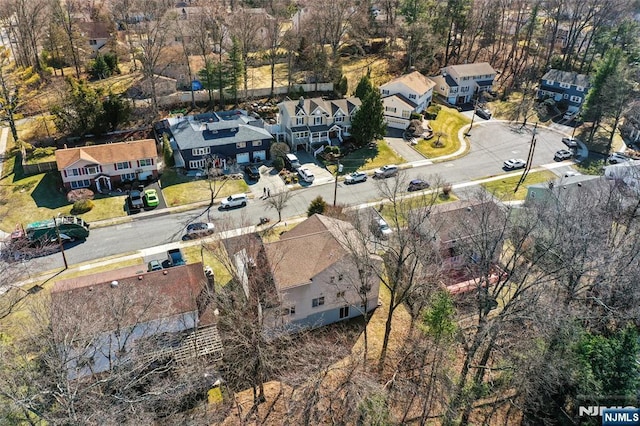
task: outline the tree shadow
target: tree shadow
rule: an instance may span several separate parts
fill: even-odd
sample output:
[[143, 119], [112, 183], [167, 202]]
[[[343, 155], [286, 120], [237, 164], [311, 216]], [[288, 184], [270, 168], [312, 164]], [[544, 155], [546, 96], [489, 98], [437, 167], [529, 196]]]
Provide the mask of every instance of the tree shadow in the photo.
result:
[[66, 198], [64, 194], [59, 191], [59, 183], [56, 174], [52, 172], [45, 174], [32, 192], [31, 195], [34, 201], [37, 206], [51, 209], [55, 209], [66, 206], [70, 206], [71, 204]]
[[369, 144], [369, 145], [355, 150], [344, 156], [340, 161], [343, 166], [343, 174], [347, 174], [357, 170], [365, 165], [368, 161], [373, 159], [377, 156], [379, 152], [377, 144]]

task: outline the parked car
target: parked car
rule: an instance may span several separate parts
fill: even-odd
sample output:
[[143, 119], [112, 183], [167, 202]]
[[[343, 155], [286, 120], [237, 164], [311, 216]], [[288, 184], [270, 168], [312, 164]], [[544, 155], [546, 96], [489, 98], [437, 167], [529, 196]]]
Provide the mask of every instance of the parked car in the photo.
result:
[[386, 178], [394, 176], [398, 173], [399, 167], [396, 165], [386, 165], [374, 171], [374, 177], [379, 178]]
[[557, 161], [561, 161], [569, 159], [573, 157], [573, 153], [572, 152], [568, 150], [563, 149], [558, 151], [557, 151], [554, 156], [554, 160]]
[[579, 146], [578, 141], [577, 139], [569, 137], [564, 137], [563, 139], [562, 137], [562, 142], [569, 148], [576, 148]]
[[249, 179], [255, 180], [259, 180], [260, 178], [260, 173], [258, 167], [253, 165], [248, 165], [245, 167], [245, 171]]
[[580, 172], [572, 170], [571, 170], [564, 173], [564, 177], [580, 176], [581, 174]]
[[167, 251], [168, 264], [170, 267], [184, 265], [186, 264], [184, 257], [181, 250], [178, 248], [174, 249], [171, 249]]
[[242, 207], [246, 206], [248, 199], [246, 194], [234, 194], [229, 196], [221, 202], [221, 208], [226, 209], [238, 207]]
[[430, 185], [428, 182], [421, 179], [413, 179], [415, 180], [411, 180], [409, 184], [408, 191], [416, 191], [426, 189], [430, 187]]
[[526, 166], [526, 162], [524, 160], [520, 159], [510, 159], [506, 161], [505, 161], [503, 165], [504, 168], [510, 170], [516, 169], [523, 168]]
[[148, 272], [157, 271], [157, 270], [161, 270], [163, 269], [162, 262], [158, 260], [153, 260], [149, 262], [148, 263]]
[[142, 193], [138, 190], [131, 190], [129, 194], [128, 200], [129, 204], [131, 210], [139, 210], [143, 208], [144, 206], [144, 202], [142, 197]]
[[364, 182], [368, 179], [366, 173], [362, 172], [357, 172], [357, 171], [350, 174], [345, 177], [345, 183], [348, 184], [352, 184], [360, 182]]
[[632, 158], [625, 154], [621, 152], [613, 152], [607, 159], [608, 163], [612, 164], [616, 164], [630, 161], [633, 159]]
[[313, 173], [308, 168], [302, 167], [298, 169], [298, 173], [301, 179], [306, 182], [308, 183], [312, 183], [313, 182], [315, 177]]
[[156, 189], [148, 189], [144, 191], [144, 200], [148, 208], [149, 207], [157, 207], [159, 204], [159, 200]]
[[186, 240], [205, 236], [210, 235], [214, 232], [215, 227], [213, 223], [196, 222], [188, 225], [186, 229], [186, 233], [182, 238]]
[[285, 155], [284, 160], [286, 168], [294, 173], [299, 167], [300, 169], [301, 165], [296, 155], [290, 153]]
[[563, 120], [565, 121], [569, 121], [573, 120], [576, 116], [578, 112], [576, 111], [567, 111], [563, 116]]
[[378, 217], [373, 220], [372, 227], [372, 231], [375, 236], [381, 239], [387, 240], [393, 231], [382, 217]]
[[484, 119], [489, 120], [490, 119], [492, 115], [491, 111], [487, 108], [486, 107], [482, 108], [483, 107], [479, 107], [475, 109], [475, 114], [480, 117]]

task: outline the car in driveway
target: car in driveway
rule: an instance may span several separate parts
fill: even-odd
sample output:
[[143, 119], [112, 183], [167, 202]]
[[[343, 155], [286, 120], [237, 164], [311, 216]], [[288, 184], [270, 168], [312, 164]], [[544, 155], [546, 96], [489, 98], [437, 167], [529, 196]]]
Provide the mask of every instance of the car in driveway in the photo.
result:
[[195, 222], [197, 223], [192, 223], [187, 226], [185, 234], [183, 237], [184, 240], [192, 239], [206, 236], [210, 235], [214, 233], [215, 227], [213, 223], [203, 222]]
[[243, 207], [247, 205], [248, 198], [247, 198], [246, 194], [234, 194], [229, 196], [221, 202], [221, 209], [228, 209], [238, 207]]
[[569, 159], [573, 157], [573, 153], [572, 152], [568, 150], [563, 149], [558, 151], [557, 151], [554, 156], [554, 160], [557, 161], [561, 161]]
[[512, 170], [526, 167], [526, 161], [525, 161], [521, 159], [509, 159], [502, 164], [505, 169]]
[[354, 184], [360, 182], [365, 182], [367, 179], [367, 174], [363, 172], [359, 172], [357, 171], [350, 174], [345, 177], [345, 183], [348, 184]]
[[480, 117], [484, 119], [488, 120], [491, 118], [492, 114], [490, 110], [488, 108], [484, 107], [479, 107], [475, 109], [475, 114]]
[[411, 180], [409, 184], [408, 191], [417, 191], [429, 188], [430, 184], [426, 181], [421, 179], [413, 179], [415, 180]]
[[396, 165], [386, 165], [374, 171], [374, 177], [377, 178], [386, 178], [394, 176], [398, 173], [399, 169], [400, 168]]
[[260, 173], [258, 167], [254, 165], [249, 165], [245, 166], [245, 173], [247, 174], [248, 178], [252, 180], [256, 180], [256, 181], [260, 179]]
[[389, 238], [393, 231], [389, 226], [387, 222], [381, 217], [377, 217], [373, 219], [372, 226], [372, 232], [377, 238], [385, 240]]
[[564, 176], [565, 178], [575, 176], [580, 176], [581, 174], [580, 172], [572, 170], [570, 170], [566, 172], [565, 171]]
[[621, 152], [614, 152], [607, 158], [607, 162], [611, 164], [615, 164], [627, 162], [632, 160], [632, 158], [625, 154]]
[[157, 192], [155, 189], [148, 189], [144, 191], [144, 201], [147, 207], [157, 207], [159, 204], [159, 200]]
[[142, 197], [142, 193], [138, 190], [131, 190], [129, 193], [128, 201], [130, 209], [133, 210], [139, 210], [143, 208], [144, 206], [144, 202]]
[[568, 148], [577, 148], [579, 145], [578, 140], [574, 138], [570, 137], [564, 137], [563, 136], [562, 141]]
[[314, 181], [315, 177], [312, 171], [305, 167], [301, 167], [298, 169], [298, 173], [300, 177], [304, 182], [311, 183]]
[[161, 270], [163, 269], [162, 262], [159, 260], [150, 260], [152, 261], [148, 262], [148, 272], [150, 272], [154, 271]]

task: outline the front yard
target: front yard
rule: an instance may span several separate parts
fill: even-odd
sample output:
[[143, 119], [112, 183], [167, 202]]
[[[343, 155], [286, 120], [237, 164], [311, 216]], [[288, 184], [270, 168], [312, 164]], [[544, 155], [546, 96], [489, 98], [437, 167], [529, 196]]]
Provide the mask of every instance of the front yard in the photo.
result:
[[435, 120], [430, 120], [429, 124], [433, 130], [434, 137], [428, 140], [420, 140], [414, 148], [428, 158], [436, 158], [440, 156], [452, 154], [458, 150], [460, 146], [458, 135], [461, 128], [470, 123], [470, 120], [461, 114], [455, 109], [442, 106]]
[[508, 201], [525, 200], [527, 192], [527, 186], [544, 182], [554, 180], [558, 177], [553, 172], [546, 170], [530, 172], [525, 180], [514, 194], [514, 190], [522, 175], [493, 180], [480, 184], [484, 189], [490, 192], [497, 198], [502, 201]]
[[163, 174], [160, 180], [162, 184], [162, 191], [168, 207], [177, 206], [196, 202], [207, 201], [211, 199], [211, 191], [213, 190], [215, 198], [219, 198], [238, 193], [243, 193], [248, 191], [248, 186], [244, 179], [230, 179], [209, 181], [205, 179], [197, 179], [176, 173], [174, 170], [166, 169]]
[[[372, 170], [387, 164], [400, 164], [405, 162], [404, 158], [395, 153], [385, 141], [381, 140], [374, 145], [367, 146], [359, 149], [343, 157], [340, 161], [343, 166], [343, 174], [347, 174], [357, 170]], [[335, 173], [336, 165], [328, 165], [327, 168], [332, 174]]]

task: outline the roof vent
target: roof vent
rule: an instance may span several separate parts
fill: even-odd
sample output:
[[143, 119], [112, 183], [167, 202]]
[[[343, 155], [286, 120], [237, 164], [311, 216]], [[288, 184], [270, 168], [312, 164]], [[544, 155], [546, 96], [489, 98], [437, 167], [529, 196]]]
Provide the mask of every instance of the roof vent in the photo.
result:
[[163, 270], [163, 274], [166, 275], [168, 274], [168, 272], [165, 268], [165, 270]]
[[470, 206], [468, 206], [467, 209], [468, 212], [471, 212], [472, 211], [472, 207]]
[[577, 185], [578, 187], [582, 187], [582, 183], [580, 182], [578, 182]]
[[114, 288], [118, 287], [119, 284], [118, 281], [114, 280], [110, 283], [110, 285], [113, 289]]
[[141, 276], [140, 274], [138, 277], [138, 280], [142, 280], [143, 278], [142, 274]]

